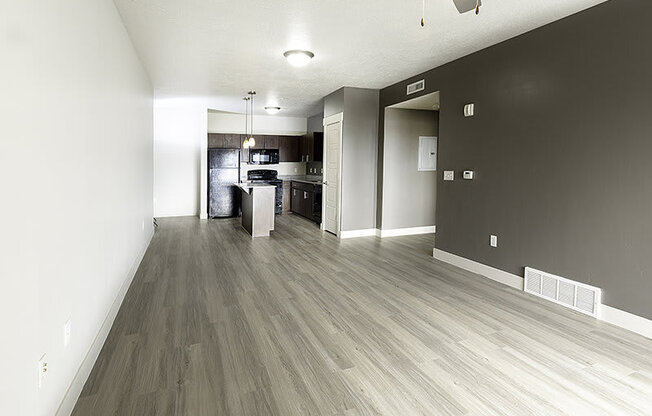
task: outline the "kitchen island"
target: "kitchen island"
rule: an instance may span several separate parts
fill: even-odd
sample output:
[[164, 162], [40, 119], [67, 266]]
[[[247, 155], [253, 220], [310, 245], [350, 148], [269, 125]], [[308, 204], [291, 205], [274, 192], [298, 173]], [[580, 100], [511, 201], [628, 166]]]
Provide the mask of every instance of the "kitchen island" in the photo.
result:
[[265, 237], [270, 235], [270, 231], [274, 230], [275, 212], [275, 198], [276, 186], [264, 183], [249, 183], [236, 183], [235, 185], [242, 190], [242, 201], [241, 205], [242, 213], [242, 226], [253, 238], [258, 237]]

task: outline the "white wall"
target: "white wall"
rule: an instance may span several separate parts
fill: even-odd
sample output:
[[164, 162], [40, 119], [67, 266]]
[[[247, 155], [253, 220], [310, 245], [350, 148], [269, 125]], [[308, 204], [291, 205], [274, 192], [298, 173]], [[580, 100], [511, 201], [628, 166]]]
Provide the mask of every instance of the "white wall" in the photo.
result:
[[[260, 115], [256, 115], [254, 119], [254, 134], [304, 135], [307, 131], [307, 118]], [[222, 112], [211, 112], [208, 113], [208, 133], [232, 133], [243, 134], [245, 126], [245, 116], [242, 114], [238, 114]]]
[[[0, 415], [54, 415], [90, 348], [121, 289], [130, 277], [152, 235], [152, 88], [111, 0], [22, 0], [3, 3], [0, 21], [0, 50], [3, 54], [0, 69], [0, 233], [0, 325], [3, 333], [0, 348]], [[45, 352], [48, 357], [50, 370], [41, 391], [37, 387], [37, 361]], [[72, 343], [63, 348], [63, 325], [69, 318], [72, 323]]]
[[[244, 133], [244, 115], [209, 111], [212, 108], [218, 108], [220, 103], [204, 97], [193, 98], [163, 98], [155, 99], [154, 106], [154, 215], [158, 217], [181, 216], [198, 216], [205, 218], [207, 214], [207, 133]], [[307, 118], [257, 115], [255, 119], [254, 130], [256, 134], [301, 135], [306, 133]], [[293, 174], [295, 166], [299, 174], [305, 174], [305, 164], [294, 166], [277, 165], [280, 174]]]
[[206, 110], [173, 100], [156, 100], [154, 107], [154, 216], [159, 217], [198, 215], [199, 211], [200, 176], [201, 166], [201, 141], [202, 131], [206, 132], [205, 121]]

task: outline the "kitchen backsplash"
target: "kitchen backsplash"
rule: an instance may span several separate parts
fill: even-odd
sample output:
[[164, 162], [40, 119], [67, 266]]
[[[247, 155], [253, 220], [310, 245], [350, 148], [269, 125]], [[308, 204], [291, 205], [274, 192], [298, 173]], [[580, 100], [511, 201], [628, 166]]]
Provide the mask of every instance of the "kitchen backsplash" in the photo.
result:
[[[260, 169], [273, 170], [277, 170], [279, 175], [307, 175], [306, 162], [280, 162], [279, 164], [273, 165], [251, 165], [244, 163], [241, 164], [241, 180], [246, 180], [248, 170]], [[313, 162], [321, 164], [320, 162]]]
[[308, 162], [306, 165], [306, 174], [309, 175], [313, 175], [322, 176], [323, 174], [323, 162]]

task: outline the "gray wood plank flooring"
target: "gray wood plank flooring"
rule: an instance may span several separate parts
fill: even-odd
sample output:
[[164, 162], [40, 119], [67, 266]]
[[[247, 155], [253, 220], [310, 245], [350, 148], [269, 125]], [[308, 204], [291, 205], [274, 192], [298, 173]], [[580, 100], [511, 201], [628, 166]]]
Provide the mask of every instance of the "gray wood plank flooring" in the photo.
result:
[[236, 219], [201, 221], [192, 217], [163, 219], [128, 292], [111, 331], [74, 410], [74, 416], [131, 415], [283, 415], [635, 415], [652, 416], [652, 341], [432, 259], [432, 235], [380, 239], [373, 237], [340, 241], [303, 219], [289, 214], [279, 217], [272, 237], [252, 240]]

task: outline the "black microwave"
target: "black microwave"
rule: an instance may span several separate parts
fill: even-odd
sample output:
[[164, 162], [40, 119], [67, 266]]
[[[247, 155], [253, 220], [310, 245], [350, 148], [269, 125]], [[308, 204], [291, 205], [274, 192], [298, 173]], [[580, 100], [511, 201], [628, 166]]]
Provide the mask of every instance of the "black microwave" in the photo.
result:
[[279, 153], [278, 149], [249, 149], [249, 164], [257, 165], [274, 164], [279, 164]]

